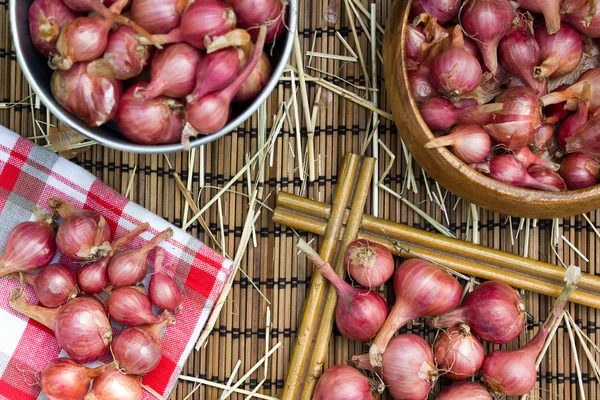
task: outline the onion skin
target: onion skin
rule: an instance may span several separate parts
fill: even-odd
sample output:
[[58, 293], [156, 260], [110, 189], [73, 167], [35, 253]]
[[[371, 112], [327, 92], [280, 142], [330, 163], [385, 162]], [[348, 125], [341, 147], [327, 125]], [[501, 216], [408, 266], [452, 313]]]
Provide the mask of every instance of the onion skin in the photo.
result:
[[470, 329], [466, 324], [459, 327], [453, 327], [445, 331], [440, 332], [436, 340], [433, 345], [433, 352], [437, 363], [437, 367], [444, 376], [453, 380], [465, 380], [476, 373], [480, 368], [483, 362], [485, 356], [483, 346], [479, 340], [471, 334]]
[[556, 171], [559, 169], [559, 165], [536, 155], [528, 147], [524, 147], [513, 153], [517, 159], [525, 168], [529, 168], [534, 165], [538, 165]]
[[205, 39], [209, 37], [220, 36], [232, 30], [236, 27], [237, 21], [236, 14], [233, 9], [219, 0], [203, 0], [191, 3], [187, 8], [181, 20], [181, 31], [186, 42], [195, 47], [201, 50], [206, 50]]
[[138, 89], [145, 90], [149, 84], [141, 82], [129, 87], [122, 96], [116, 116], [116, 122], [122, 134], [130, 141], [143, 144], [162, 144], [177, 143], [181, 138], [183, 127], [183, 103], [178, 100], [162, 96], [157, 97], [147, 100], [138, 99], [135, 94]]
[[389, 250], [383, 245], [363, 239], [358, 239], [349, 244], [345, 251], [344, 258], [344, 265], [352, 279], [364, 287], [369, 288], [377, 287], [381, 285], [391, 278], [395, 269], [393, 256]]
[[49, 206], [54, 210], [59, 213], [63, 220], [58, 229], [56, 237], [57, 248], [64, 256], [77, 261], [94, 261], [110, 254], [111, 247], [109, 242], [111, 238], [111, 230], [103, 216], [91, 210], [78, 210], [68, 203], [60, 200], [56, 198], [48, 199]]
[[394, 333], [407, 323], [419, 317], [439, 315], [455, 308], [460, 302], [462, 295], [462, 289], [459, 283], [452, 275], [428, 262], [422, 260], [414, 259], [403, 262], [396, 270], [394, 277], [394, 290], [396, 294], [396, 302], [390, 311], [389, 315], [370, 348], [369, 352], [371, 365], [376, 366], [382, 366], [382, 354], [385, 354], [388, 344]]
[[414, 18], [423, 13], [428, 13], [435, 17], [440, 24], [445, 24], [445, 23], [455, 19], [458, 15], [460, 9], [461, 1], [459, 0], [416, 0], [412, 3], [410, 15]]
[[132, 287], [123, 287], [115, 290], [110, 293], [108, 300], [108, 310], [109, 314], [114, 320], [123, 325], [132, 327], [147, 324], [156, 324], [162, 322], [165, 316], [155, 316], [152, 311], [152, 305], [150, 299], [146, 294], [141, 292], [138, 288]]
[[46, 364], [40, 373], [39, 382], [42, 390], [49, 400], [81, 400], [89, 390], [89, 386], [93, 379], [101, 375], [106, 369], [106, 364], [95, 368], [87, 368], [79, 363], [67, 358], [56, 358]]
[[154, 272], [151, 277], [148, 288], [148, 294], [151, 302], [159, 308], [174, 313], [178, 313], [181, 309], [182, 298], [180, 289], [172, 277], [168, 275], [163, 271], [165, 250], [157, 247], [154, 266]]
[[379, 398], [373, 393], [369, 379], [354, 368], [342, 365], [336, 365], [326, 370], [320, 378], [316, 385], [312, 400], [346, 400], [350, 399], [357, 400], [375, 400]]
[[53, 73], [51, 80], [51, 90], [54, 97], [61, 106], [93, 127], [100, 126], [112, 119], [116, 114], [118, 105], [123, 89], [123, 85], [118, 79], [97, 77], [92, 76], [87, 73], [87, 63], [77, 63], [67, 71], [57, 70]]
[[50, 263], [56, 254], [55, 233], [51, 225], [53, 220], [47, 221], [28, 221], [17, 224], [9, 233], [6, 241], [5, 252], [0, 258], [0, 277], [16, 272], [23, 271], [31, 271], [44, 267]]
[[104, 307], [100, 302], [89, 297], [77, 297], [61, 307], [53, 309], [29, 304], [25, 295], [9, 299], [11, 308], [26, 315], [54, 331], [58, 343], [73, 360], [82, 363], [94, 362], [105, 355], [112, 339], [112, 329]]
[[536, 13], [541, 13], [544, 17], [547, 34], [552, 35], [559, 31], [561, 27], [560, 20], [561, 20], [560, 9], [562, 0], [546, 0], [542, 1], [532, 0], [519, 0], [518, 3], [520, 8]]
[[599, 123], [600, 117], [594, 117], [588, 121], [575, 133], [570, 137], [566, 139], [565, 149], [567, 153], [574, 153], [579, 152], [595, 159], [600, 159], [600, 125]]
[[504, 283], [496, 281], [487, 281], [478, 286], [470, 293], [466, 297], [463, 303], [455, 309], [447, 313], [434, 318], [428, 321], [429, 325], [436, 328], [446, 328], [462, 324], [468, 325], [473, 333], [482, 339], [495, 344], [503, 344], [513, 340], [522, 332], [525, 322], [525, 308], [519, 294], [512, 288]]
[[600, 168], [600, 166], [596, 160], [584, 154], [576, 153], [568, 156], [562, 161], [559, 173], [564, 180], [569, 190], [574, 190], [583, 189], [597, 184], [599, 180], [598, 175]]
[[273, 42], [286, 31], [285, 25], [286, 21], [287, 9], [283, 6], [287, 3], [281, 0], [225, 0], [225, 2], [233, 8], [237, 17], [238, 26], [249, 31], [254, 42], [258, 40], [259, 28], [262, 24], [267, 26], [267, 32], [265, 42], [269, 43]]
[[534, 74], [537, 78], [565, 76], [574, 70], [579, 64], [583, 56], [584, 44], [582, 39], [576, 30], [567, 24], [561, 24], [559, 31], [553, 35], [549, 35], [546, 29], [542, 27], [536, 27], [534, 35], [539, 47], [542, 63], [534, 69]]
[[95, 379], [91, 391], [82, 400], [142, 400], [142, 387], [139, 377], [124, 374], [115, 369], [108, 369]]
[[434, 148], [450, 146], [450, 151], [458, 157], [459, 159], [467, 164], [472, 164], [484, 161], [488, 156], [491, 150], [491, 141], [490, 137], [485, 130], [478, 125], [472, 124], [462, 124], [454, 127], [448, 135], [439, 137], [431, 140], [424, 146], [427, 148]]
[[550, 93], [542, 97], [540, 100], [543, 106], [560, 103], [574, 99], [578, 99], [582, 98], [584, 86], [589, 82], [591, 91], [591, 98], [590, 109], [595, 110], [600, 108], [600, 68], [595, 68], [589, 70], [582, 74], [576, 83], [564, 90]]
[[437, 96], [438, 92], [436, 88], [432, 85], [429, 79], [429, 68], [423, 67], [413, 71], [408, 71], [409, 80], [413, 97], [418, 104], [423, 103]]
[[122, 26], [109, 33], [108, 42], [103, 57], [90, 63], [87, 68], [88, 73], [91, 75], [112, 78], [116, 78], [122, 80], [130, 79], [138, 75], [143, 71], [153, 50], [148, 46], [143, 46], [136, 37], [138, 34], [134, 29], [126, 26]]
[[111, 348], [118, 366], [120, 370], [130, 375], [144, 375], [154, 370], [158, 365], [162, 356], [161, 347], [160, 334], [163, 328], [172, 323], [172, 319], [166, 319], [161, 323], [128, 328], [118, 334], [113, 340]]
[[165, 34], [178, 27], [181, 22], [181, 17], [189, 0], [133, 0], [131, 7], [131, 18], [135, 21], [142, 27], [152, 34]]
[[527, 172], [535, 179], [543, 184], [555, 186], [559, 191], [563, 191], [567, 190], [567, 186], [565, 182], [560, 175], [556, 172], [550, 169], [537, 165], [533, 165], [527, 169]]
[[494, 103], [479, 105], [469, 105], [465, 107], [459, 107], [447, 99], [440, 97], [434, 97], [426, 102], [420, 107], [421, 115], [429, 127], [433, 131], [447, 131], [455, 125], [461, 123], [482, 125], [492, 123], [494, 118], [495, 113], [502, 111], [504, 105], [500, 103]]
[[465, 399], [474, 400], [492, 400], [492, 398], [488, 391], [481, 386], [473, 382], [457, 382], [448, 387], [438, 394], [436, 398], [438, 400], [467, 400]]
[[508, 0], [467, 0], [462, 7], [460, 18], [461, 23], [464, 30], [469, 37], [477, 37], [477, 44], [481, 52], [485, 65], [492, 73], [496, 73], [498, 63], [497, 58], [497, 50], [500, 40], [509, 32], [514, 18], [515, 12]]
[[64, 4], [62, 0], [34, 0], [31, 5], [28, 12], [28, 18], [30, 30], [30, 34], [34, 47], [43, 55], [47, 57], [51, 53], [56, 53], [56, 44], [62, 27], [68, 22], [80, 16]]
[[[422, 338], [413, 334], [403, 334], [395, 337], [391, 340], [386, 351], [383, 355], [383, 367], [381, 371], [389, 392], [395, 400], [425, 400], [437, 379], [438, 375], [430, 345]], [[351, 361], [360, 369], [373, 370], [369, 360], [369, 355], [353, 356]]]
[[406, 27], [406, 31], [405, 52], [407, 60], [413, 61], [416, 63], [420, 63], [426, 55], [428, 47], [428, 43], [425, 35], [421, 26], [414, 27], [413, 25], [409, 24]]

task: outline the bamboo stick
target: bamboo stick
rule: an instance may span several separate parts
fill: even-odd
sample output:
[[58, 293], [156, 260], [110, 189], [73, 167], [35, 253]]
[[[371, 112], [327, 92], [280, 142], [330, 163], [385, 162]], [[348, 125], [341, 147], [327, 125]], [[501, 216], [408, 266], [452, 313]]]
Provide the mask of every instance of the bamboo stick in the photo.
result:
[[[324, 277], [316, 270], [312, 278], [309, 292], [305, 301], [302, 318], [298, 328], [296, 342], [288, 368], [288, 372], [282, 393], [281, 400], [294, 400], [298, 399], [308, 360], [319, 315], [316, 311], [321, 306], [325, 292]], [[353, 154], [347, 154], [344, 158], [339, 181], [326, 231], [327, 231], [321, 248], [320, 255], [326, 261], [330, 262], [334, 255], [338, 236], [341, 228], [344, 211], [349, 203], [355, 177], [358, 169], [359, 157]]]
[[[304, 400], [310, 400], [312, 396], [316, 384], [323, 371], [323, 364], [333, 329], [335, 315], [335, 311], [337, 304], [337, 296], [333, 285], [328, 284], [328, 291], [327, 300], [324, 307], [319, 327], [313, 348], [313, 353], [308, 368], [301, 399]], [[351, 205], [351, 209], [349, 217], [347, 221], [340, 247], [341, 251], [337, 258], [337, 262], [334, 269], [338, 275], [344, 277], [345, 271], [343, 260], [343, 251], [351, 242], [355, 240], [361, 224], [367, 198], [369, 191], [363, 189], [369, 187], [369, 184], [372, 179], [375, 166], [375, 159], [370, 157], [363, 160], [355, 187], [355, 192]]]

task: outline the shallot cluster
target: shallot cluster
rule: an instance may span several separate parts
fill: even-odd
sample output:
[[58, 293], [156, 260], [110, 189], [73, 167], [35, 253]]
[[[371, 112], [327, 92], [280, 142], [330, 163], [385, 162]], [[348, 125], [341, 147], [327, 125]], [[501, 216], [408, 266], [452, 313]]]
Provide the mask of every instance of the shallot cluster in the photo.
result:
[[[12, 291], [9, 301], [10, 307], [52, 330], [59, 345], [69, 357], [53, 359], [39, 372], [39, 385], [50, 400], [111, 400], [141, 400], [142, 388], [140, 377], [154, 370], [159, 364], [162, 354], [161, 336], [165, 328], [175, 323], [174, 314], [181, 310], [182, 298], [181, 290], [165, 262], [166, 251], [157, 245], [174, 235], [170, 228], [157, 234], [140, 247], [119, 250], [151, 227], [145, 222], [113, 241], [110, 225], [104, 216], [92, 210], [82, 210], [63, 200], [51, 198], [47, 204], [55, 213], [35, 212], [35, 221], [22, 222], [13, 227], [6, 240], [6, 250], [0, 258], [0, 276], [17, 280], [32, 287], [39, 304], [32, 304], [22, 288]], [[87, 368], [84, 364], [99, 360], [109, 354], [113, 355], [114, 361], [94, 368]], [[147, 276], [149, 263], [155, 267], [147, 289], [140, 282]], [[64, 259], [70, 259], [71, 263], [51, 263], [58, 249]], [[107, 293], [108, 301], [99, 295], [102, 291]], [[77, 271], [68, 265], [78, 265]], [[148, 259], [153, 250], [154, 259]], [[164, 310], [157, 315], [156, 309]]]
[[[412, 2], [411, 17], [407, 29], [404, 53], [406, 66], [414, 100], [418, 103], [424, 121], [435, 135], [425, 146], [432, 149], [447, 147], [460, 161], [498, 181], [517, 187], [554, 192], [583, 189], [597, 184], [600, 179], [598, 172], [600, 157], [600, 122], [597, 112], [600, 107], [600, 70], [596, 54], [591, 53], [586, 43], [600, 36], [600, 20], [595, 2], [572, 0], [524, 1], [494, 0], [424, 0]], [[529, 152], [540, 158], [533, 165], [524, 154]]]
[[260, 95], [271, 75], [271, 59], [264, 50], [265, 44], [275, 42], [286, 30], [287, 3], [281, 0], [110, 0], [34, 0], [29, 8], [29, 23], [32, 42], [37, 50], [48, 59], [49, 66], [55, 70], [51, 79], [52, 94], [60, 105], [95, 128], [114, 120], [124, 137], [132, 142], [149, 145], [182, 142], [186, 148], [190, 148], [190, 137], [213, 134], [223, 128], [231, 118], [233, 103], [245, 103]]

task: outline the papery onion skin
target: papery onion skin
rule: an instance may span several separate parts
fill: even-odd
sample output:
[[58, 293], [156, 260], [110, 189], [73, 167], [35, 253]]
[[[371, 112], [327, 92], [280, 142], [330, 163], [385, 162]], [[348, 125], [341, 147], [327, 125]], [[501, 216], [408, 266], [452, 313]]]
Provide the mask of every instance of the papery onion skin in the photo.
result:
[[136, 37], [138, 34], [134, 29], [126, 26], [120, 26], [109, 34], [108, 41], [103, 57], [90, 63], [87, 68], [88, 73], [91, 75], [114, 78], [124, 80], [132, 78], [138, 75], [143, 71], [153, 50], [148, 46], [143, 46]]
[[178, 43], [169, 46], [163, 50], [158, 52], [154, 58], [150, 68], [150, 72], [152, 79], [149, 85], [145, 88], [136, 90], [135, 95], [144, 100], [149, 100], [161, 95], [174, 98], [183, 98], [192, 92], [196, 83], [196, 74], [201, 57], [201, 55], [198, 50], [186, 43]]
[[110, 227], [103, 216], [91, 210], [78, 210], [65, 201], [62, 201], [56, 198], [48, 199], [49, 206], [58, 213], [64, 219], [57, 230], [56, 241], [57, 247], [61, 254], [71, 259], [78, 261], [94, 261], [103, 257], [109, 254], [111, 250], [110, 244], [111, 234]]
[[178, 27], [181, 22], [181, 17], [189, 0], [133, 0], [131, 7], [131, 15], [132, 19], [149, 32], [153, 34], [165, 34]]
[[62, 26], [80, 15], [72, 10], [64, 4], [62, 0], [34, 0], [31, 5], [28, 12], [28, 18], [32, 42], [37, 51], [46, 57], [51, 53], [56, 53], [56, 45]]
[[36, 296], [42, 305], [52, 308], [60, 306], [66, 303], [77, 296], [79, 292], [75, 273], [72, 269], [61, 264], [51, 264], [42, 269], [35, 277], [33, 284]]
[[116, 116], [116, 122], [122, 134], [130, 141], [143, 144], [165, 144], [176, 143], [181, 140], [183, 125], [183, 103], [179, 100], [161, 96], [146, 100], [138, 99], [135, 94], [138, 88], [143, 90], [149, 87], [147, 83], [140, 82], [128, 88], [122, 96]]
[[51, 80], [51, 90], [54, 97], [61, 106], [93, 127], [100, 126], [112, 119], [115, 116], [124, 85], [118, 79], [97, 77], [92, 76], [87, 73], [87, 63], [77, 63], [67, 71], [57, 70], [53, 73]]
[[344, 255], [344, 265], [352, 279], [364, 287], [369, 288], [374, 288], [381, 285], [391, 278], [394, 272], [395, 267], [393, 257], [390, 251], [383, 245], [363, 239], [358, 239], [349, 244], [346, 249]]
[[165, 251], [161, 248], [157, 248], [154, 265], [154, 271], [151, 277], [148, 289], [148, 294], [152, 304], [156, 305], [158, 308], [169, 311], [172, 313], [178, 313], [181, 309], [182, 298], [180, 289], [172, 277], [163, 272]]
[[132, 327], [147, 324], [154, 324], [162, 322], [165, 316], [157, 316], [152, 313], [152, 304], [149, 297], [136, 288], [132, 287], [122, 287], [111, 292], [108, 299], [108, 310], [109, 314], [114, 320], [123, 325]]
[[[436, 368], [432, 351], [430, 345], [422, 338], [413, 334], [403, 334], [395, 337], [389, 342], [387, 349], [383, 355], [383, 367], [381, 371], [389, 392], [394, 399], [401, 400], [407, 400], [411, 399], [425, 400], [438, 377], [438, 372]], [[373, 368], [369, 360], [369, 354], [354, 356], [352, 360], [356, 367], [361, 369], [372, 370]]]
[[438, 400], [467, 400], [465, 399], [474, 400], [492, 400], [492, 398], [488, 391], [480, 385], [473, 382], [457, 382], [448, 387], [438, 394], [436, 398]]
[[259, 32], [258, 28], [262, 25], [267, 25], [267, 32], [265, 42], [270, 43], [274, 41], [286, 31], [286, 18], [287, 12], [286, 3], [281, 0], [225, 0], [225, 2], [233, 8], [237, 17], [238, 26], [242, 28], [247, 29], [252, 36], [253, 41], [257, 41]]
[[472, 124], [461, 124], [454, 127], [448, 135], [439, 137], [431, 140], [424, 146], [427, 148], [434, 148], [450, 146], [450, 151], [458, 157], [462, 161], [468, 164], [478, 163], [484, 161], [488, 156], [491, 150], [491, 139], [487, 132], [478, 125]]
[[434, 97], [420, 106], [421, 115], [429, 127], [433, 131], [445, 131], [460, 123], [481, 125], [493, 122], [495, 113], [502, 111], [504, 105], [500, 103], [494, 103], [479, 105], [471, 105], [464, 107], [460, 107], [445, 98], [439, 97]]
[[566, 75], [574, 70], [579, 64], [583, 56], [584, 44], [582, 39], [575, 29], [566, 24], [561, 24], [559, 31], [553, 35], [549, 35], [546, 29], [540, 26], [535, 29], [535, 39], [539, 46], [540, 56], [542, 63], [534, 69], [534, 74], [537, 78], [552, 77], [560, 77]]
[[116, 369], [108, 369], [94, 380], [91, 391], [82, 400], [142, 400], [142, 388], [140, 380], [137, 376], [123, 374]]
[[519, 0], [518, 3], [520, 8], [536, 13], [542, 13], [544, 17], [547, 34], [552, 35], [559, 31], [561, 26], [560, 22], [561, 18], [560, 11], [562, 0], [546, 0], [542, 1], [534, 0]]
[[413, 259], [404, 262], [397, 268], [394, 277], [394, 290], [396, 294], [396, 301], [385, 323], [377, 335], [369, 351], [371, 365], [380, 367], [382, 362], [381, 355], [386, 353], [386, 349], [394, 333], [411, 320], [421, 317], [439, 315], [455, 308], [460, 302], [462, 295], [462, 289], [459, 283], [452, 275], [431, 263], [417, 259]]
[[44, 267], [50, 263], [56, 254], [55, 234], [51, 224], [46, 221], [28, 221], [17, 224], [10, 232], [6, 240], [5, 252], [0, 258], [0, 276], [4, 276], [11, 273], [21, 271], [31, 271]]
[[159, 324], [145, 325], [128, 328], [118, 334], [113, 340], [111, 347], [114, 356], [120, 370], [131, 375], [144, 375], [154, 370], [159, 364], [162, 354], [160, 335], [163, 328], [172, 323], [172, 319], [166, 319]]
[[467, 36], [477, 38], [477, 44], [482, 54], [485, 66], [493, 73], [496, 73], [498, 64], [497, 59], [497, 50], [499, 42], [509, 31], [512, 25], [515, 12], [508, 0], [467, 0], [462, 7], [460, 18], [461, 24]]
[[445, 24], [445, 23], [455, 19], [458, 15], [460, 9], [461, 1], [459, 0], [416, 0], [412, 2], [410, 16], [414, 18], [423, 13], [428, 13], [437, 19], [440, 24]]
[[506, 343], [516, 338], [522, 332], [525, 322], [525, 310], [524, 305], [518, 293], [507, 284], [496, 281], [487, 281], [478, 286], [470, 293], [466, 297], [463, 303], [455, 309], [428, 321], [429, 325], [436, 328], [446, 328], [462, 324], [467, 324], [475, 335], [486, 341], [497, 344]]
[[559, 173], [565, 182], [569, 190], [574, 190], [583, 189], [597, 184], [599, 180], [598, 173], [599, 175], [600, 166], [597, 161], [587, 155], [579, 153], [575, 153], [568, 156], [562, 161]]
[[574, 99], [580, 99], [583, 93], [583, 89], [587, 82], [589, 82], [591, 90], [591, 99], [590, 108], [593, 110], [600, 108], [600, 68], [595, 68], [589, 70], [582, 74], [576, 83], [562, 91], [552, 92], [542, 97], [540, 100], [543, 106], [560, 103]]
[[543, 184], [555, 186], [559, 191], [563, 191], [567, 190], [566, 183], [558, 173], [550, 169], [537, 165], [533, 165], [527, 169], [527, 172], [535, 179]]
[[204, 0], [191, 3], [187, 8], [181, 20], [181, 31], [186, 42], [195, 47], [201, 50], [206, 50], [205, 39], [206, 37], [220, 36], [234, 29], [237, 22], [236, 14], [231, 7], [219, 0]]
[[350, 399], [357, 400], [375, 400], [379, 398], [373, 392], [368, 378], [352, 367], [341, 365], [336, 365], [326, 370], [319, 379], [316, 385], [312, 400], [346, 400]]
[[476, 373], [480, 368], [483, 362], [485, 354], [483, 346], [479, 340], [471, 334], [469, 326], [463, 324], [458, 327], [452, 327], [445, 331], [439, 332], [438, 336], [433, 345], [433, 351], [437, 367], [444, 376], [453, 380], [465, 380]]
[[94, 368], [87, 368], [83, 365], [68, 358], [56, 358], [47, 363], [41, 371], [39, 377], [40, 387], [49, 400], [81, 400], [89, 390], [89, 386], [92, 381], [106, 370], [106, 366], [104, 365]]

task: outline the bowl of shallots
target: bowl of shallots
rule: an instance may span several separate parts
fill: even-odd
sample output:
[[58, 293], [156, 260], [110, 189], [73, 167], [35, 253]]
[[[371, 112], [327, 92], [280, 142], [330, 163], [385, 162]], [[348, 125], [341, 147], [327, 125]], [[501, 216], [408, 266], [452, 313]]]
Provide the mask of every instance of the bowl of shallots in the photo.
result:
[[398, 0], [390, 14], [384, 41], [384, 73], [393, 115], [403, 140], [416, 160], [432, 178], [465, 200], [504, 214], [532, 218], [556, 218], [584, 213], [600, 207], [600, 98], [600, 25], [600, 11], [585, 2], [573, 0], [522, 1], [492, 0]]
[[292, 50], [297, 17], [297, 0], [23, 0], [10, 2], [11, 31], [17, 56], [24, 74], [35, 92], [50, 112], [76, 132], [111, 148], [140, 153], [160, 153], [178, 151], [202, 145], [222, 137], [246, 121], [268, 97], [278, 83]]

